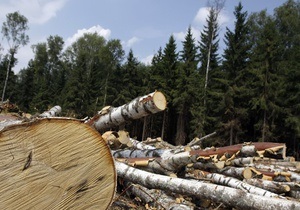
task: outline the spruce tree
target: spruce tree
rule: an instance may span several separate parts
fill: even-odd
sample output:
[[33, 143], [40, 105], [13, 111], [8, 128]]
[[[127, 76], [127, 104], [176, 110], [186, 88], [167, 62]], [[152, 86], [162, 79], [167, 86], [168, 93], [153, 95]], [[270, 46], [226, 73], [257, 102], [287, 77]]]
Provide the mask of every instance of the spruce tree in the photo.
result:
[[168, 107], [165, 120], [166, 124], [165, 131], [166, 129], [166, 137], [165, 139], [173, 144], [177, 145], [177, 142], [175, 142], [176, 128], [177, 117], [176, 110], [174, 103], [174, 91], [176, 88], [176, 82], [178, 75], [178, 56], [176, 43], [173, 35], [171, 35], [168, 42], [165, 47], [163, 51], [162, 65], [163, 67], [163, 75], [165, 82], [165, 86], [163, 90], [166, 96], [168, 103]]
[[280, 104], [284, 107], [285, 112], [278, 117], [278, 124], [281, 123], [277, 130], [277, 135], [279, 135], [283, 142], [287, 143], [287, 147], [292, 149], [293, 153], [290, 154], [300, 158], [300, 108], [300, 87], [299, 83], [300, 79], [300, 63], [299, 65], [300, 55], [300, 1], [289, 0], [281, 6], [275, 9], [275, 23], [279, 31], [281, 56], [281, 60], [279, 66], [281, 75], [283, 75], [282, 87], [281, 85], [282, 90], [279, 95]]
[[191, 137], [196, 134], [190, 130], [189, 123], [192, 119], [191, 112], [191, 108], [196, 101], [200, 100], [197, 94], [199, 91], [198, 87], [199, 87], [198, 83], [199, 79], [197, 69], [198, 60], [197, 59], [197, 49], [195, 44], [195, 40], [191, 31], [191, 27], [188, 27], [187, 33], [183, 42], [183, 49], [180, 53], [180, 64], [178, 70], [178, 76], [176, 82], [176, 89], [174, 89], [174, 105], [177, 111], [178, 116], [177, 123], [176, 135], [175, 140], [176, 144], [186, 145], [185, 144], [188, 137], [192, 138]]
[[200, 78], [198, 83], [201, 88], [200, 94], [202, 99], [202, 103], [198, 105], [197, 111], [193, 111], [194, 113], [199, 112], [199, 116], [202, 122], [198, 122], [198, 127], [203, 127], [201, 135], [211, 132], [211, 130], [215, 128], [215, 124], [217, 120], [214, 115], [215, 109], [210, 105], [214, 105], [217, 103], [214, 99], [216, 98], [210, 96], [215, 95], [214, 86], [218, 84], [212, 84], [218, 81], [213, 78], [218, 76], [220, 59], [218, 56], [219, 39], [218, 38], [219, 33], [218, 18], [221, 8], [223, 7], [218, 4], [210, 7], [208, 18], [206, 20], [206, 24], [203, 31], [201, 33], [199, 50], [200, 50], [199, 58], [200, 66], [199, 70]]
[[254, 91], [254, 96], [250, 101], [250, 105], [252, 109], [252, 116], [256, 116], [255, 130], [260, 131], [258, 134], [259, 135], [258, 140], [263, 141], [276, 141], [277, 137], [275, 134], [277, 129], [276, 119], [282, 110], [277, 100], [279, 92], [281, 88], [281, 80], [278, 66], [280, 58], [280, 53], [279, 48], [280, 48], [278, 32], [276, 28], [275, 22], [273, 17], [267, 15], [266, 11], [263, 11], [257, 14], [253, 14], [250, 19], [253, 29], [255, 30], [253, 36], [255, 36], [257, 40], [253, 46], [251, 58], [251, 70], [254, 80], [250, 83]]
[[226, 47], [224, 51], [222, 67], [223, 71], [225, 74], [225, 80], [223, 80], [225, 87], [225, 93], [223, 99], [222, 107], [223, 111], [223, 126], [225, 133], [224, 132], [225, 137], [229, 138], [229, 144], [238, 143], [241, 136], [240, 135], [244, 132], [246, 127], [241, 126], [247, 122], [243, 121], [247, 118], [247, 104], [245, 104], [249, 99], [247, 95], [250, 92], [244, 88], [245, 84], [245, 80], [247, 80], [244, 75], [247, 70], [248, 61], [249, 59], [250, 45], [248, 40], [249, 38], [249, 27], [247, 21], [247, 11], [243, 12], [243, 7], [240, 2], [235, 8], [234, 14], [236, 19], [235, 24], [234, 30], [232, 31], [228, 28], [226, 28], [225, 41]]

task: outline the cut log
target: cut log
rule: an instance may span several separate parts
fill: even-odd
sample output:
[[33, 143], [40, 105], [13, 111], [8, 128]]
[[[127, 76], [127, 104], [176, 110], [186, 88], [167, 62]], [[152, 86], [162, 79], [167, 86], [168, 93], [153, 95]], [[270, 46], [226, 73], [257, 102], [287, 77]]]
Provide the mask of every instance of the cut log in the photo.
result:
[[39, 117], [53, 117], [57, 116], [61, 113], [61, 109], [62, 110], [60, 106], [57, 105], [57, 106], [52, 107], [50, 110], [46, 111], [39, 115]]
[[279, 198], [272, 198], [251, 194], [240, 190], [218, 185], [203, 182], [195, 180], [189, 180], [159, 175], [140, 170], [126, 165], [125, 163], [116, 162], [116, 165], [118, 176], [131, 182], [135, 183], [140, 184], [146, 187], [155, 189], [160, 189], [168, 191], [185, 195], [192, 195], [199, 198], [206, 198], [218, 203], [224, 203], [225, 205], [234, 207], [240, 209], [254, 209], [269, 210], [278, 209], [285, 210], [296, 209], [300, 209], [300, 202], [281, 199]]
[[256, 186], [269, 191], [279, 194], [289, 192], [291, 188], [289, 185], [283, 182], [278, 182], [266, 180], [260, 179], [247, 179], [244, 181], [251, 185]]
[[167, 104], [165, 96], [159, 91], [156, 91], [150, 94], [149, 94], [142, 97], [138, 97], [126, 104], [122, 106], [115, 108], [111, 107], [106, 109], [104, 113], [100, 112], [90, 120], [86, 122], [88, 124], [96, 128], [96, 130], [101, 131], [115, 127], [119, 126], [127, 121], [141, 118], [150, 114], [153, 114], [165, 110]]
[[47, 118], [45, 119], [39, 119], [32, 122], [19, 124], [6, 127], [1, 131], [0, 142], [0, 154], [1, 158], [0, 163], [0, 209], [6, 209], [104, 209], [108, 207], [112, 201], [115, 192], [116, 184], [116, 175], [113, 158], [107, 145], [98, 132], [87, 125], [77, 120]]

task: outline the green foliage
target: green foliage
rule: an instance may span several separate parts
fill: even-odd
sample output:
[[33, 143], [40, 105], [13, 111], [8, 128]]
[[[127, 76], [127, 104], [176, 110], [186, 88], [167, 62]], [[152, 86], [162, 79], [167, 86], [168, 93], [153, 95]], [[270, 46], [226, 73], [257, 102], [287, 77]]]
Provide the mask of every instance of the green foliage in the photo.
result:
[[226, 28], [225, 40], [226, 46], [223, 57], [222, 70], [225, 80], [222, 81], [224, 93], [220, 108], [223, 112], [221, 125], [222, 125], [224, 133], [224, 137], [229, 140], [229, 144], [238, 143], [243, 133], [247, 131], [242, 122], [247, 118], [247, 102], [252, 91], [246, 86], [248, 78], [246, 77], [250, 50], [249, 35], [249, 25], [247, 21], [247, 12], [242, 11], [243, 7], [240, 2], [235, 8], [234, 14], [236, 18], [234, 32]]
[[[3, 23], [1, 31], [4, 37], [7, 41], [9, 46], [9, 58], [8, 58], [6, 74], [5, 81], [3, 87], [1, 100], [4, 101], [5, 97], [6, 90], [11, 69], [14, 65], [16, 61], [15, 56], [20, 46], [24, 46], [25, 45], [29, 42], [29, 38], [27, 34], [26, 36], [26, 32], [28, 29], [28, 21], [26, 17], [22, 15], [18, 12], [14, 12], [12, 13], [8, 13], [6, 16], [6, 22]], [[9, 93], [12, 95], [12, 92]]]

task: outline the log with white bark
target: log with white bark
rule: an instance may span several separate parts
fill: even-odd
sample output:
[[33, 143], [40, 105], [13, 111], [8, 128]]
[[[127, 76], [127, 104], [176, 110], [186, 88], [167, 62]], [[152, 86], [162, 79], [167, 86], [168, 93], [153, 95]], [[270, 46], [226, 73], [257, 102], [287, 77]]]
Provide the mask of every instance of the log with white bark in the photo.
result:
[[202, 170], [210, 171], [222, 174], [227, 176], [234, 177], [239, 179], [243, 179], [244, 178], [243, 175], [244, 168], [236, 167], [229, 167], [229, 166], [222, 168], [214, 167], [210, 167], [209, 168], [210, 164], [201, 163], [197, 162], [198, 163], [194, 163], [191, 167]]
[[148, 145], [143, 142], [137, 140], [132, 138], [130, 138], [131, 144], [132, 144], [132, 148], [138, 149], [141, 150], [152, 150], [156, 149], [154, 146]]
[[0, 209], [103, 209], [110, 205], [114, 196], [116, 185], [116, 174], [113, 158], [107, 145], [102, 139], [100, 134], [89, 126], [77, 120], [57, 118], [42, 118], [29, 122], [7, 126], [0, 132], [0, 195]]
[[268, 210], [279, 209], [283, 210], [300, 209], [300, 202], [281, 199], [279, 198], [273, 198], [255, 195], [244, 191], [223, 186], [207, 183], [195, 180], [189, 180], [159, 175], [143, 171], [129, 166], [123, 163], [117, 162], [116, 161], [116, 165], [118, 176], [131, 182], [140, 184], [144, 186], [149, 188], [160, 189], [186, 195], [192, 195], [199, 198], [206, 198], [211, 200], [217, 203], [223, 203], [228, 206], [243, 209], [255, 209]]
[[125, 182], [124, 184], [126, 188], [126, 193], [130, 195], [129, 196], [133, 195], [137, 197], [144, 203], [148, 206], [149, 209], [168, 210], [193, 210], [195, 205], [183, 199], [177, 198], [176, 198], [165, 193], [164, 191], [152, 189], [149, 189], [143, 186], [136, 184]]
[[244, 181], [249, 184], [255, 186], [259, 187], [278, 194], [290, 192], [291, 188], [287, 183], [288, 182], [278, 182], [266, 180], [260, 179], [245, 179]]
[[57, 105], [53, 107], [47, 111], [46, 111], [39, 115], [39, 117], [53, 117], [58, 116], [61, 112], [62, 109], [61, 108], [59, 105]]
[[273, 193], [271, 192], [244, 182], [232, 177], [228, 177], [221, 174], [215, 173], [207, 173], [206, 176], [206, 178], [211, 179], [212, 182], [216, 184], [219, 184], [242, 190], [242, 191], [257, 195], [261, 196], [278, 198], [281, 197], [279, 198], [286, 199], [282, 196], [277, 195], [279, 194]]
[[116, 108], [111, 107], [105, 110], [105, 113], [99, 113], [90, 120], [86, 122], [88, 124], [94, 127], [96, 130], [101, 131], [115, 127], [119, 126], [127, 121], [141, 118], [150, 114], [153, 114], [165, 110], [167, 104], [165, 96], [159, 91], [154, 92], [144, 96], [135, 98], [135, 99], [128, 103]]
[[249, 144], [245, 144], [235, 145], [228, 147], [224, 147], [205, 150], [197, 150], [185, 151], [184, 147], [180, 147], [176, 149], [166, 149], [144, 150], [131, 150], [125, 149], [123, 150], [113, 151], [113, 156], [116, 158], [126, 159], [122, 162], [133, 162], [129, 159], [138, 158], [142, 159], [149, 158], [154, 161], [147, 161], [149, 171], [164, 174], [172, 174], [176, 173], [181, 170], [181, 168], [189, 164], [194, 163], [200, 162], [207, 167], [219, 169], [223, 168], [225, 165], [223, 160], [219, 160], [223, 158], [226, 160], [226, 157], [231, 158], [237, 154], [245, 155], [256, 154], [256, 149], [264, 150], [275, 148], [283, 148], [286, 146], [284, 144], [270, 143], [265, 143], [261, 144], [257, 143], [253, 143]]

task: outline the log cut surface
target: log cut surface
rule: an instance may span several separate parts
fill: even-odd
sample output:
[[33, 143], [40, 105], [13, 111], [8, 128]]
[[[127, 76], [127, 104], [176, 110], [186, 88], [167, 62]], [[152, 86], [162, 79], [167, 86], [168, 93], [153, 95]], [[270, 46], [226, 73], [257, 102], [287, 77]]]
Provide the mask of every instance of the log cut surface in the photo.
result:
[[10, 126], [3, 129], [0, 134], [0, 154], [1, 158], [0, 163], [0, 209], [104, 209], [109, 206], [115, 193], [116, 183], [116, 175], [114, 161], [106, 144], [102, 139], [98, 132], [91, 128], [87, 125], [76, 120], [58, 119], [41, 119], [30, 123], [26, 123]]

